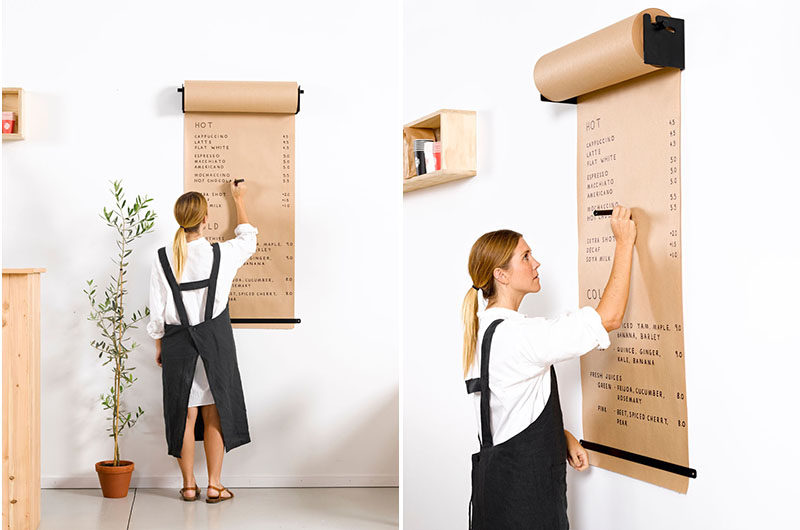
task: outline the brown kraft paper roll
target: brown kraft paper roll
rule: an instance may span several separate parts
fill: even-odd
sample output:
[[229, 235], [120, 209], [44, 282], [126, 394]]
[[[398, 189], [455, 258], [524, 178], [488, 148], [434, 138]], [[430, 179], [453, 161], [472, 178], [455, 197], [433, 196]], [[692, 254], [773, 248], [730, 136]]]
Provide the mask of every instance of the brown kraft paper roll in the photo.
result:
[[185, 112], [221, 112], [295, 114], [298, 104], [298, 84], [294, 82], [256, 82], [204, 81], [185, 81], [184, 86], [184, 106]]
[[669, 16], [666, 12], [659, 9], [647, 9], [542, 56], [537, 62], [534, 68], [534, 82], [540, 93], [551, 101], [562, 101], [625, 81], [661, 69], [643, 62], [643, 14], [650, 13], [652, 21], [657, 16]]

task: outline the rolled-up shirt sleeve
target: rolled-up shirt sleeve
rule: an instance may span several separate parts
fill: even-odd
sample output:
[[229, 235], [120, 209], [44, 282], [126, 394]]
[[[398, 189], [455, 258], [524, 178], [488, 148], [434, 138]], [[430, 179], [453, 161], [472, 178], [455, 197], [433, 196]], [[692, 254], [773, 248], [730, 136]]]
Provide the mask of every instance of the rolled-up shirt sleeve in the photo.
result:
[[524, 354], [533, 363], [540, 366], [545, 366], [582, 355], [596, 348], [605, 350], [610, 344], [610, 338], [602, 323], [602, 319], [594, 308], [587, 306], [553, 319], [537, 318], [526, 318], [520, 322], [519, 331]]
[[234, 257], [237, 269], [244, 264], [253, 254], [256, 250], [258, 229], [249, 223], [243, 223], [236, 226], [234, 230], [235, 238], [224, 242], [224, 244], [230, 248]]
[[162, 274], [160, 262], [157, 255], [151, 267], [151, 272], [148, 307], [150, 311], [150, 320], [147, 326], [147, 333], [154, 339], [160, 339], [164, 334], [164, 328], [167, 290], [162, 279]]

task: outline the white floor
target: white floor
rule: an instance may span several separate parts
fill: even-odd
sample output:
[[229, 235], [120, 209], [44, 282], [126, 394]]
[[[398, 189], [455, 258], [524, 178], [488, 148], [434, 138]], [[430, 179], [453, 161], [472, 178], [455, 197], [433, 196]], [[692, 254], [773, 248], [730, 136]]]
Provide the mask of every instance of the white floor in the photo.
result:
[[104, 499], [99, 489], [42, 489], [42, 517], [39, 530], [135, 530], [190, 529], [208, 530], [221, 529], [344, 529], [349, 530], [398, 528], [398, 488], [231, 488], [235, 495], [233, 499], [215, 504], [205, 503], [205, 489], [202, 489], [201, 499], [194, 502], [183, 502], [179, 497], [177, 489], [139, 489], [130, 489], [128, 496], [122, 499]]

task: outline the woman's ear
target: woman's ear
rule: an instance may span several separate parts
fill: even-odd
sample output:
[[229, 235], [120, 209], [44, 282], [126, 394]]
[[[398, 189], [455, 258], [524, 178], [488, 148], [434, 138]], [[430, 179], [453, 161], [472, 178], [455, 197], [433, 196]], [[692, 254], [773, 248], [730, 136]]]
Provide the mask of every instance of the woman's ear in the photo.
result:
[[498, 267], [493, 270], [493, 276], [495, 281], [503, 285], [507, 285], [509, 282], [507, 271], [503, 270], [503, 269]]

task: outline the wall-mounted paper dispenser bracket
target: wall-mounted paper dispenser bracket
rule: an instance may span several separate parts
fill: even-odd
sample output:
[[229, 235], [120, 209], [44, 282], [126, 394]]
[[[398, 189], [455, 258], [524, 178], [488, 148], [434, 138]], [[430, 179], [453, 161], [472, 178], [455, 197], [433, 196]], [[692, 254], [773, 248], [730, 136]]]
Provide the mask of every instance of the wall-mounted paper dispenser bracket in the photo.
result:
[[[181, 93], [181, 100], [182, 110], [185, 114], [185, 99], [184, 86], [180, 86], [182, 87], [177, 88], [177, 92]], [[300, 95], [305, 93], [298, 84], [297, 108], [295, 114], [298, 114], [300, 111]]]
[[[651, 15], [646, 12], [643, 16], [643, 49], [644, 63], [661, 67], [672, 67], [684, 70], [685, 64], [684, 19], [660, 16], [656, 16], [656, 21], [652, 22]], [[555, 102], [560, 103], [577, 104], [577, 96], [569, 99]], [[549, 102], [553, 101], [540, 94], [541, 101]]]
[[644, 62], [654, 66], [679, 68], [683, 70], [685, 66], [684, 19], [656, 16], [656, 21], [652, 24], [650, 14], [644, 13], [643, 18], [643, 46]]
[[577, 104], [577, 97], [574, 97], [566, 100], [560, 101], [553, 101], [540, 94], [540, 100], [544, 102], [566, 103], [569, 104]]
[[297, 109], [295, 114], [298, 114], [300, 111], [300, 95], [304, 93], [304, 92], [300, 87], [298, 84], [298, 92], [297, 105]]

